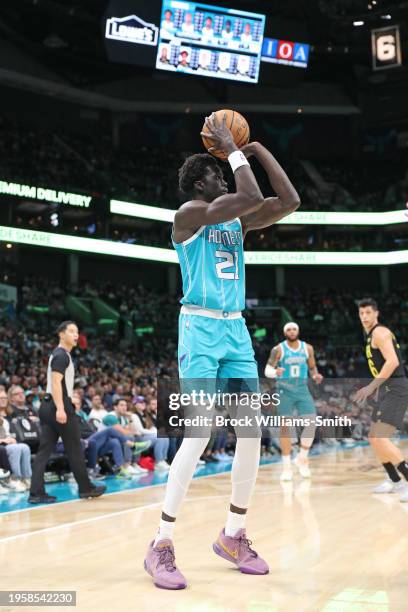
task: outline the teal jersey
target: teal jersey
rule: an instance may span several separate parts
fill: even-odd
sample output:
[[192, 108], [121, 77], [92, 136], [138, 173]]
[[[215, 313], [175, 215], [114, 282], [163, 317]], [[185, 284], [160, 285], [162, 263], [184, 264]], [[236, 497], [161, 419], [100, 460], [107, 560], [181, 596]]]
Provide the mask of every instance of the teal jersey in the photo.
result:
[[284, 368], [284, 373], [277, 379], [292, 384], [307, 384], [308, 374], [308, 363], [309, 356], [307, 347], [305, 341], [299, 341], [299, 346], [297, 350], [291, 349], [286, 341], [280, 343], [280, 345], [282, 355], [278, 363], [278, 367]]
[[207, 226], [203, 226], [190, 238], [182, 243], [176, 244], [173, 239], [173, 246], [177, 252], [182, 274], [183, 290], [182, 304], [195, 306], [227, 312], [240, 311], [245, 308], [245, 274], [243, 240], [241, 221], [237, 218], [233, 221]]

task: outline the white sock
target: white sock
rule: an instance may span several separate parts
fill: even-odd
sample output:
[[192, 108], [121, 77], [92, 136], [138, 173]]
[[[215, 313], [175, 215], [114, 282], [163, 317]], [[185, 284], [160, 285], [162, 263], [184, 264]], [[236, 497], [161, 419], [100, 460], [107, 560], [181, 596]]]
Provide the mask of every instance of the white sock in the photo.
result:
[[284, 471], [291, 471], [291, 456], [289, 455], [283, 455], [282, 457], [283, 467]]
[[171, 522], [160, 519], [159, 528], [158, 532], [154, 541], [154, 548], [159, 541], [163, 540], [168, 539], [172, 540], [175, 524], [175, 521]]
[[301, 446], [299, 453], [300, 458], [303, 459], [307, 459], [308, 457], [309, 449], [305, 449], [302, 447]]
[[244, 528], [246, 518], [246, 514], [240, 514], [229, 511], [225, 528], [225, 533], [227, 536], [234, 537], [239, 530]]

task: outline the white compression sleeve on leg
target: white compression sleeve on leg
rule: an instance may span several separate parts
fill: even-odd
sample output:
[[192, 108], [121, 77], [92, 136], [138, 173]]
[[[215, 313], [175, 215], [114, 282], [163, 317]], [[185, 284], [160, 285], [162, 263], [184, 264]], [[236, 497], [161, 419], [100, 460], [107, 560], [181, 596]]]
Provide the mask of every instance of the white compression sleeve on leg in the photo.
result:
[[249, 438], [242, 438], [237, 438], [236, 449], [231, 473], [232, 491], [231, 503], [240, 508], [248, 508], [253, 489], [256, 481], [259, 465], [261, 440], [259, 437]]
[[184, 439], [172, 462], [169, 472], [163, 508], [163, 512], [172, 517], [176, 517], [185, 495], [189, 487], [199, 459], [208, 443], [209, 437], [203, 438], [184, 438]]

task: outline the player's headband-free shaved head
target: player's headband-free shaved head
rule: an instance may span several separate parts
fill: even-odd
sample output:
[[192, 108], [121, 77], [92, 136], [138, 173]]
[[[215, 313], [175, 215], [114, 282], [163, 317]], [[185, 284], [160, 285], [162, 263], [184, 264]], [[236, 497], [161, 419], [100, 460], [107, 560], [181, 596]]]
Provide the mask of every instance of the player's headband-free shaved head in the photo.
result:
[[294, 328], [298, 331], [299, 331], [299, 326], [294, 322], [289, 322], [287, 323], [286, 323], [283, 329], [284, 333], [286, 333], [289, 329]]

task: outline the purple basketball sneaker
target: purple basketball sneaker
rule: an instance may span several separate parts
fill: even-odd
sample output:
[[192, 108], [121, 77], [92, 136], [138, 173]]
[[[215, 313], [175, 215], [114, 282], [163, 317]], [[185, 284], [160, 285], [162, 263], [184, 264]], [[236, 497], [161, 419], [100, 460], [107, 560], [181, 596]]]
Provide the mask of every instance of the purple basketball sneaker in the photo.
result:
[[153, 577], [155, 586], [160, 588], [176, 590], [186, 588], [187, 584], [185, 578], [177, 568], [175, 564], [175, 560], [174, 547], [170, 539], [160, 540], [154, 548], [154, 541], [150, 544], [144, 564], [145, 570]]
[[246, 538], [246, 534], [245, 529], [240, 529], [234, 537], [226, 536], [223, 528], [217, 540], [213, 545], [214, 552], [225, 559], [235, 564], [242, 573], [262, 575], [269, 573], [269, 568], [266, 562], [258, 556], [258, 555], [251, 547], [252, 542]]

